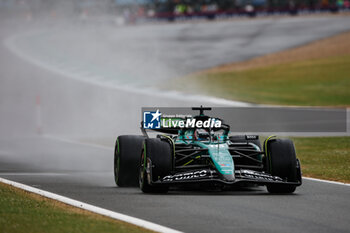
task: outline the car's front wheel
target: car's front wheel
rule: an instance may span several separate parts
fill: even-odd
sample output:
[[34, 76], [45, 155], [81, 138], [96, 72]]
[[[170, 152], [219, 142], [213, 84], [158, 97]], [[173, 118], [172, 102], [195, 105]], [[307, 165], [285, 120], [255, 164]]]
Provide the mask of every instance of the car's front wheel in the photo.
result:
[[[289, 182], [297, 182], [301, 181], [300, 168], [299, 162], [296, 157], [295, 149], [294, 145], [292, 141], [288, 139], [271, 139], [265, 142], [265, 155], [266, 159], [265, 170], [272, 175], [280, 177], [287, 180]], [[296, 189], [296, 185], [282, 184], [267, 184], [267, 190], [271, 193], [293, 193]]]
[[155, 185], [150, 184], [150, 181], [156, 181], [162, 178], [167, 175], [169, 175], [172, 169], [172, 156], [173, 156], [171, 144], [169, 142], [161, 140], [158, 138], [153, 138], [151, 139], [145, 139], [144, 142], [140, 162], [139, 183], [141, 190], [145, 193], [164, 193], [168, 191], [168, 186], [159, 184]]
[[138, 186], [138, 172], [140, 155], [143, 141], [145, 137], [144, 136], [128, 135], [124, 135], [118, 137], [116, 141], [114, 155], [114, 176], [116, 185], [120, 187], [134, 186]]

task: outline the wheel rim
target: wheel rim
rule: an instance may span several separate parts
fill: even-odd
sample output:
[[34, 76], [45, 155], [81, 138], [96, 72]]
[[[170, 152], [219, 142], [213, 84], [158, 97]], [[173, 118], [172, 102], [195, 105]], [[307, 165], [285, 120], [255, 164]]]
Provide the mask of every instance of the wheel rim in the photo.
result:
[[139, 182], [140, 188], [142, 188], [144, 183], [144, 151], [142, 150], [141, 162], [140, 166], [139, 177]]
[[118, 183], [119, 173], [120, 160], [119, 157], [118, 149], [116, 149], [115, 154], [114, 168], [115, 182]]

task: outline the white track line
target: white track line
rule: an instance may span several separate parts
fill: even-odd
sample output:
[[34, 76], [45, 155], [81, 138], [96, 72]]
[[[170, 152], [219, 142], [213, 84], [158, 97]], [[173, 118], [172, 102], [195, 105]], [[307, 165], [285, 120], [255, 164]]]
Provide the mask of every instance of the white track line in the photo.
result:
[[350, 184], [348, 183], [339, 182], [327, 180], [313, 178], [307, 177], [303, 177], [303, 179], [309, 180], [313, 181], [326, 183], [333, 184], [348, 186], [350, 186]]
[[0, 182], [13, 186], [17, 188], [43, 196], [52, 199], [62, 202], [66, 204], [86, 210], [102, 215], [118, 220], [122, 221], [141, 227], [158, 232], [171, 233], [180, 233], [182, 232], [167, 227], [150, 222], [123, 214], [105, 209], [85, 203], [72, 199], [56, 194], [26, 185], [16, 182], [2, 178], [0, 178]]

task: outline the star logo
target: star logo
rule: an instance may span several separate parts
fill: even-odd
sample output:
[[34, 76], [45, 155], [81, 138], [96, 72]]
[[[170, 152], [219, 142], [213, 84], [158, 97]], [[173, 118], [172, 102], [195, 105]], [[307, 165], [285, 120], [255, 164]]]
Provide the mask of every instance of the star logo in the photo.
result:
[[151, 121], [152, 122], [157, 119], [158, 122], [159, 120], [160, 115], [161, 117], [161, 112], [160, 114], [159, 109], [156, 109], [158, 110], [154, 113], [151, 113], [151, 114], [153, 117]]

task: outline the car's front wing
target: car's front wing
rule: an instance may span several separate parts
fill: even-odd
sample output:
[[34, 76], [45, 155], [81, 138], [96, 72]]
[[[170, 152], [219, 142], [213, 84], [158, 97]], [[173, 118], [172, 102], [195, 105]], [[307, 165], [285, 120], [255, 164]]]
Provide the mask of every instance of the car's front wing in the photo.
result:
[[235, 185], [241, 183], [252, 183], [260, 185], [274, 184], [289, 185], [294, 185], [298, 186], [301, 185], [301, 181], [295, 182], [289, 182], [277, 176], [273, 176], [267, 173], [252, 170], [242, 169], [235, 171], [235, 180], [225, 180], [217, 171], [209, 169], [199, 169], [201, 170], [196, 170], [181, 172], [171, 175], [166, 176], [159, 180], [149, 182], [153, 185], [171, 185], [191, 183], [200, 183], [204, 182], [215, 183], [220, 183], [226, 185]]

